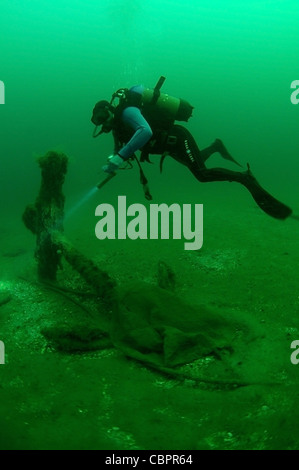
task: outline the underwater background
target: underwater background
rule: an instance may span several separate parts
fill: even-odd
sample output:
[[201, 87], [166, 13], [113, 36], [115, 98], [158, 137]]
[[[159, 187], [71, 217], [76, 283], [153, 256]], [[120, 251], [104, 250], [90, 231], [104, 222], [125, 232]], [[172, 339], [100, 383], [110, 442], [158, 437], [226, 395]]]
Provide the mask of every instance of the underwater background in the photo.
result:
[[[98, 240], [95, 236], [95, 207], [102, 202], [116, 204], [118, 195], [126, 195], [129, 203], [148, 204], [144, 198], [137, 169], [120, 173], [65, 221], [65, 234], [78, 249], [110, 274], [123, 289], [142, 281], [147, 286], [156, 286], [161, 277], [176, 279], [170, 284], [171, 295], [194, 305], [201, 304], [239, 316], [257, 333], [255, 339], [219, 360], [207, 355], [184, 367], [202, 376], [219, 379], [217, 386], [189, 378], [183, 381], [161, 374], [129, 359], [117, 348], [100, 348], [75, 354], [53, 348], [40, 330], [59, 321], [70, 326], [69, 319], [84, 315], [83, 311], [74, 313], [68, 299], [37, 285], [34, 236], [23, 226], [22, 215], [26, 205], [35, 201], [40, 185], [40, 171], [36, 159], [50, 150], [66, 153], [70, 160], [64, 188], [66, 213], [104, 177], [101, 168], [113, 149], [112, 135], [105, 135], [93, 140], [92, 109], [97, 100], [109, 99], [117, 89], [138, 84], [153, 88], [161, 75], [167, 77], [161, 92], [187, 100], [194, 106], [193, 115], [186, 125], [202, 149], [220, 137], [231, 153], [245, 168], [248, 161], [254, 175], [268, 191], [299, 214], [298, 185], [299, 163], [298, 107], [290, 102], [292, 80], [298, 80], [299, 8], [296, 1], [206, 1], [144, 0], [84, 1], [2, 0], [0, 7], [0, 79], [5, 85], [5, 104], [0, 105], [1, 198], [0, 265], [0, 341], [5, 342], [6, 364], [0, 366], [0, 449], [7, 449], [210, 449], [297, 449], [299, 442], [296, 403], [299, 367], [291, 363], [291, 341], [299, 340], [298, 241], [298, 220], [277, 221], [261, 211], [243, 186], [227, 182], [199, 183], [187, 169], [170, 158], [165, 159], [162, 175], [159, 171], [159, 156], [151, 156], [153, 165], [143, 164], [154, 203], [204, 204], [204, 245], [200, 251], [184, 251], [182, 240]], [[75, 288], [83, 281], [66, 266], [59, 274], [59, 281]], [[215, 154], [209, 159], [207, 167], [238, 168]], [[227, 388], [224, 381], [241, 378], [243, 387]], [[184, 318], [184, 311], [174, 310], [173, 314]]]

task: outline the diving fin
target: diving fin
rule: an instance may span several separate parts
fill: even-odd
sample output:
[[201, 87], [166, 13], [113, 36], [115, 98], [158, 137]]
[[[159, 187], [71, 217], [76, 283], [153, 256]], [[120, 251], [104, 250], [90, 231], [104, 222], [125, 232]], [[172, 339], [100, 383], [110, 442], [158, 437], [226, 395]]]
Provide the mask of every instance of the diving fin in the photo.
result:
[[234, 163], [240, 167], [242, 167], [242, 165], [237, 162], [231, 155], [226, 148], [221, 139], [216, 139], [214, 143], [217, 152], [219, 152], [222, 157], [223, 158]]
[[292, 215], [292, 209], [272, 196], [263, 188], [261, 186], [251, 172], [249, 164], [247, 163], [248, 170], [242, 175], [248, 175], [248, 180], [243, 183], [247, 188], [250, 192], [255, 201], [262, 210], [269, 215], [275, 218], [283, 220]]

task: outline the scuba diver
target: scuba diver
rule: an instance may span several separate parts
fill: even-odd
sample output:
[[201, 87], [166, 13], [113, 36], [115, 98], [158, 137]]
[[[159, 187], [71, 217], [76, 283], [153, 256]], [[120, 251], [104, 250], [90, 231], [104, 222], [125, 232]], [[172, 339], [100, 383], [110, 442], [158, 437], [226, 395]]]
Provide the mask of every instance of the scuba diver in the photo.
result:
[[[206, 168], [206, 162], [211, 155], [217, 152], [225, 159], [233, 162], [237, 165], [241, 166], [230, 154], [220, 139], [216, 139], [210, 146], [202, 150], [199, 149], [193, 137], [186, 128], [175, 123], [175, 121], [187, 121], [191, 117], [193, 108], [187, 101], [169, 96], [159, 91], [165, 80], [165, 77], [161, 77], [154, 89], [145, 88], [141, 85], [136, 85], [129, 89], [121, 89], [114, 93], [110, 102], [104, 100], [96, 103], [91, 120], [96, 127], [93, 133], [93, 137], [112, 131], [114, 140], [114, 152], [108, 159], [108, 163], [101, 168], [112, 177], [117, 170], [127, 168], [134, 159], [139, 167], [141, 181], [144, 187], [145, 198], [152, 199], [148, 189], [147, 182], [140, 163], [145, 161], [150, 163], [149, 154], [161, 155], [160, 166], [161, 173], [164, 160], [167, 155], [186, 166], [200, 182], [225, 181], [235, 181], [245, 186], [261, 209], [270, 216], [279, 219], [285, 219], [292, 214], [292, 210], [287, 206], [273, 197], [261, 186], [253, 175], [247, 163], [247, 171], [234, 171], [223, 168]], [[140, 162], [135, 155], [136, 150], [141, 150]], [[113, 103], [117, 97], [120, 101], [116, 107]], [[102, 126], [99, 132], [97, 126]]]

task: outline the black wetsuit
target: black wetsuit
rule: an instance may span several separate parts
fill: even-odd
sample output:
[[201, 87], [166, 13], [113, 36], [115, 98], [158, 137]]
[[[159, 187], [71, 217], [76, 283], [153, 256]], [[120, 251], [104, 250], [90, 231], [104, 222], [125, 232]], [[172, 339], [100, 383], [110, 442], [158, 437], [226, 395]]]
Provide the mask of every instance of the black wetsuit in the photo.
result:
[[[235, 161], [228, 153], [221, 140], [218, 139], [208, 147], [202, 150], [199, 149], [192, 135], [186, 128], [180, 125], [173, 125], [166, 130], [157, 128], [157, 122], [160, 122], [156, 118], [152, 120], [146, 117], [153, 134], [149, 141], [141, 148], [141, 161], [148, 159], [149, 154], [162, 154], [161, 169], [165, 156], [168, 155], [187, 167], [200, 182], [224, 181], [237, 182], [245, 186], [250, 192], [256, 202], [262, 210], [273, 217], [280, 219], [286, 219], [292, 212], [290, 208], [279, 201], [262, 188], [250, 171], [249, 166], [247, 171], [234, 171], [223, 168], [214, 168], [210, 169], [206, 167], [205, 162], [214, 152], [220, 152], [223, 157], [231, 161]], [[136, 127], [131, 126], [129, 122], [125, 122], [118, 119], [117, 124], [113, 131], [116, 152], [129, 141], [135, 143], [137, 134]], [[120, 151], [125, 150], [131, 146], [128, 145]], [[140, 113], [139, 109], [135, 108], [137, 117], [137, 111]]]

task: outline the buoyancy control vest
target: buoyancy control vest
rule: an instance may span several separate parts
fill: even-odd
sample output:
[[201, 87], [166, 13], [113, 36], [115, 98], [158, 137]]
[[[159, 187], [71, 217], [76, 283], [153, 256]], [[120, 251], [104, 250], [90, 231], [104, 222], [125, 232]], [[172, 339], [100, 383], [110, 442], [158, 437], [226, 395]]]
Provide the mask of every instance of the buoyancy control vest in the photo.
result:
[[131, 136], [132, 130], [125, 127], [121, 120], [121, 115], [125, 108], [132, 106], [140, 108], [142, 114], [149, 124], [153, 132], [153, 137], [143, 150], [142, 160], [148, 160], [148, 153], [160, 153], [160, 152], [169, 136], [172, 127], [176, 121], [183, 121], [187, 122], [192, 115], [194, 107], [185, 100], [171, 96], [165, 93], [161, 93], [160, 90], [166, 78], [162, 76], [153, 89], [147, 88], [143, 88], [142, 92], [134, 90], [142, 87], [134, 87], [130, 89], [124, 88], [119, 89], [113, 95], [109, 105], [114, 104], [114, 100], [118, 97], [119, 103], [114, 112], [115, 120], [115, 130], [121, 142], [126, 142]]

